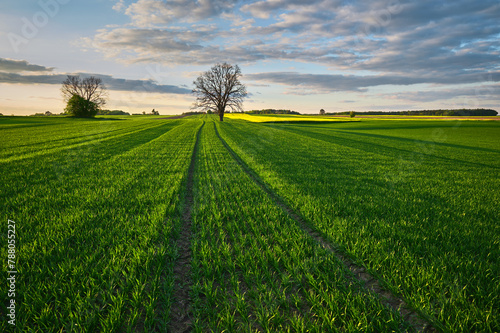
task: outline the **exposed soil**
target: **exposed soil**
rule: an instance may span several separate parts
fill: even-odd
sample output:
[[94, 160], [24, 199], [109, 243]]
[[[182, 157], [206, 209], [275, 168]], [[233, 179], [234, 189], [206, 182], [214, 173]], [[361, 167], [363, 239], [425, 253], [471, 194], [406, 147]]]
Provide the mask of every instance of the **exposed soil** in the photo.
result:
[[329, 242], [318, 232], [314, 230], [296, 213], [285, 202], [278, 194], [274, 193], [254, 171], [239, 157], [218, 133], [217, 127], [215, 127], [216, 133], [223, 144], [237, 162], [256, 184], [260, 187], [293, 219], [300, 225], [302, 229], [320, 244], [324, 248], [332, 252], [344, 265], [353, 275], [359, 281], [361, 281], [365, 289], [378, 296], [382, 303], [396, 311], [404, 318], [406, 322], [413, 326], [417, 332], [435, 332], [436, 330], [430, 323], [419, 314], [408, 306], [405, 301], [387, 289], [383, 287], [380, 281], [372, 275], [363, 267], [355, 263], [349, 258], [337, 251], [335, 245]]
[[170, 322], [168, 326], [168, 332], [173, 332], [177, 333], [186, 332], [191, 332], [192, 328], [192, 321], [191, 300], [190, 293], [192, 285], [191, 274], [191, 260], [192, 256], [191, 243], [191, 236], [192, 220], [191, 216], [193, 201], [193, 181], [196, 155], [198, 148], [201, 130], [204, 124], [198, 131], [188, 172], [182, 224], [178, 239], [176, 245], [179, 252], [179, 256], [174, 267], [174, 280], [173, 301], [170, 312]]

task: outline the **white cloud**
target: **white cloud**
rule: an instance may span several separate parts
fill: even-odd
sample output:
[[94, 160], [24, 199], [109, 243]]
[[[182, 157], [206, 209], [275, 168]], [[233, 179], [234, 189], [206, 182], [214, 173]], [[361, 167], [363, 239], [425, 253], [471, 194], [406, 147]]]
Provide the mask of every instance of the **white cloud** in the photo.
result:
[[226, 0], [170, 0], [166, 1], [152, 0], [139, 0], [128, 7], [125, 12], [132, 20], [133, 25], [140, 27], [148, 27], [156, 25], [167, 25], [178, 20], [182, 21], [193, 22], [204, 19], [217, 16], [231, 11], [234, 7], [236, 1]]
[[[418, 84], [426, 83], [438, 85], [463, 84], [470, 84], [479, 82], [481, 85], [476, 88], [464, 89], [457, 90], [455, 89], [443, 90], [444, 95], [453, 93], [458, 94], [470, 94], [472, 90], [477, 96], [482, 92], [487, 92], [489, 96], [493, 96], [500, 86], [494, 82], [500, 82], [500, 71], [489, 74], [482, 79], [474, 74], [462, 74], [461, 76], [449, 77], [425, 77], [406, 75], [367, 75], [363, 76], [359, 75], [323, 74], [306, 74], [294, 72], [273, 72], [250, 74], [245, 75], [245, 79], [263, 83], [270, 83], [284, 85], [288, 87], [287, 93], [299, 95], [310, 94], [322, 94], [343, 91], [351, 91], [366, 92], [367, 88], [385, 85], [408, 86]], [[410, 97], [415, 95], [409, 94]]]
[[420, 101], [431, 102], [443, 100], [453, 100], [459, 97], [471, 98], [481, 100], [495, 100], [500, 94], [500, 84], [478, 84], [480, 85], [475, 85], [465, 88], [460, 88], [438, 89], [422, 91], [416, 91], [402, 92], [387, 94], [380, 94], [376, 97], [386, 99], [414, 101], [416, 102]]
[[[331, 70], [363, 74], [331, 76], [326, 69], [325, 76], [302, 73], [258, 73], [247, 77], [260, 82], [283, 84], [289, 86], [288, 93], [328, 93], [338, 91], [365, 91], [369, 87], [380, 85], [409, 85], [420, 83], [447, 85], [480, 82], [482, 73], [492, 72], [497, 83], [500, 56], [499, 27], [497, 20], [500, 15], [500, 5], [494, 0], [475, 2], [464, 0], [438, 2], [427, 0], [417, 2], [378, 0], [373, 1], [311, 0], [307, 2], [300, 0], [235, 1], [221, 0], [139, 0], [127, 7], [125, 13], [132, 19], [128, 25], [98, 31], [88, 44], [109, 56], [129, 63], [146, 62], [159, 62], [165, 64], [185, 64], [206, 65], [224, 61], [243, 64], [254, 64], [260, 61], [291, 61], [320, 65]], [[367, 77], [367, 72], [380, 74]]]
[[231, 21], [231, 25], [237, 27], [243, 28], [247, 30], [254, 25], [255, 21], [253, 18], [248, 19], [244, 19], [241, 15], [237, 15], [233, 13], [223, 13], [220, 17], [226, 20]]
[[124, 3], [124, 0], [119, 0], [119, 1], [114, 4], [116, 5], [113, 5], [112, 9], [118, 12], [121, 12], [125, 10], [126, 6]]

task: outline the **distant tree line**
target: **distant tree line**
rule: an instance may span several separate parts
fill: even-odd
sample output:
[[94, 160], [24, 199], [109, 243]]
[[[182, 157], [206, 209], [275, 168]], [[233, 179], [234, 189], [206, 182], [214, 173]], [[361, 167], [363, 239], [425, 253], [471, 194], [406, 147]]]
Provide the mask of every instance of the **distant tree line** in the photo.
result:
[[[265, 109], [261, 110], [254, 110], [241, 112], [239, 113], [254, 114], [291, 114], [300, 115], [300, 113], [296, 111], [276, 109]], [[182, 115], [190, 115], [209, 114], [213, 114], [217, 113], [210, 110], [206, 110], [208, 111], [195, 111], [183, 112]]]
[[132, 113], [132, 116], [143, 115], [159, 115], [159, 111], [158, 111], [154, 109], [152, 109], [152, 111], [148, 113], [145, 112], [147, 111], [142, 111], [142, 113]]
[[97, 115], [130, 115], [129, 113], [121, 110], [99, 110], [97, 113]]
[[[437, 110], [428, 110], [406, 111], [390, 111], [386, 112], [382, 111], [376, 111], [356, 112], [357, 114], [366, 115], [415, 115], [438, 116], [497, 116], [498, 112], [494, 110], [490, 109], [441, 109]], [[326, 113], [332, 115], [350, 115], [352, 111], [345, 111], [343, 112], [338, 112]]]
[[[43, 113], [36, 113], [28, 116], [39, 117], [52, 116], [56, 116], [59, 114], [55, 114], [49, 111], [47, 111]], [[60, 113], [59, 115], [64, 115], [64, 113]]]
[[264, 109], [260, 110], [257, 110], [245, 111], [245, 113], [250, 114], [291, 114], [300, 115], [300, 113], [296, 111], [280, 109]]
[[[188, 112], [184, 112], [181, 114], [187, 116], [194, 115], [199, 115], [208, 113], [208, 112], [202, 111], [190, 111]], [[209, 110], [210, 111], [209, 113], [212, 114], [213, 112]]]

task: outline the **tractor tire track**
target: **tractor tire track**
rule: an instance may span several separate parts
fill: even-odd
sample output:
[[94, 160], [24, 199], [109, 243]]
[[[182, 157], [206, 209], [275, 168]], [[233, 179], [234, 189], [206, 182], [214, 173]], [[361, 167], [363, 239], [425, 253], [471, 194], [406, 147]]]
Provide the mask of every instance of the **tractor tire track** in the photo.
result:
[[190, 291], [192, 286], [191, 275], [191, 264], [192, 252], [191, 248], [192, 220], [193, 190], [195, 163], [197, 153], [200, 139], [200, 134], [205, 123], [203, 122], [196, 135], [196, 140], [193, 151], [187, 177], [186, 192], [184, 202], [184, 209], [181, 222], [182, 224], [176, 244], [179, 254], [178, 258], [173, 269], [174, 279], [173, 302], [170, 311], [170, 321], [168, 325], [168, 332], [191, 332], [192, 328], [192, 316]]
[[282, 209], [311, 237], [319, 243], [324, 248], [330, 251], [345, 267], [357, 280], [361, 282], [365, 289], [369, 292], [376, 295], [384, 305], [399, 313], [404, 319], [408, 323], [418, 332], [435, 332], [438, 330], [433, 327], [429, 321], [425, 319], [418, 313], [410, 308], [405, 301], [386, 288], [384, 288], [379, 280], [368, 272], [365, 267], [358, 265], [349, 258], [338, 251], [336, 245], [328, 241], [318, 232], [314, 230], [277, 194], [270, 189], [265, 183], [236, 153], [219, 134], [216, 124], [214, 122], [215, 131], [217, 136], [228, 151], [249, 177]]

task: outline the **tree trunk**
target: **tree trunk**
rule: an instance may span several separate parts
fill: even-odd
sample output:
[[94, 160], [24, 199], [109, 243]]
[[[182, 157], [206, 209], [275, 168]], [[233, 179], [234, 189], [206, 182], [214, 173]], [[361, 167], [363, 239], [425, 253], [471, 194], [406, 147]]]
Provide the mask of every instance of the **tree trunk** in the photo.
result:
[[223, 120], [224, 113], [223, 112], [219, 112], [220, 121], [222, 122]]

